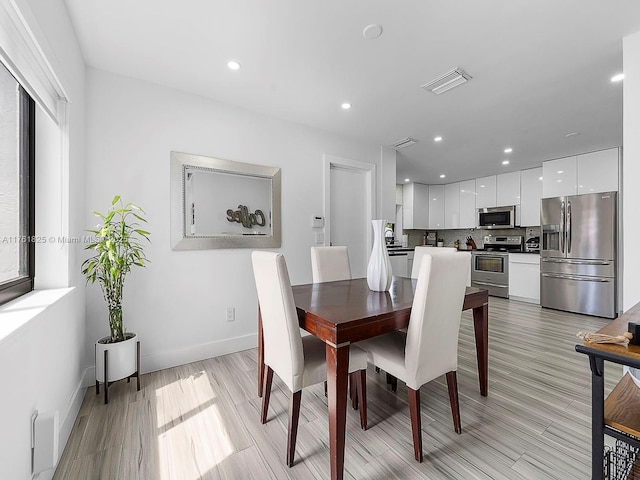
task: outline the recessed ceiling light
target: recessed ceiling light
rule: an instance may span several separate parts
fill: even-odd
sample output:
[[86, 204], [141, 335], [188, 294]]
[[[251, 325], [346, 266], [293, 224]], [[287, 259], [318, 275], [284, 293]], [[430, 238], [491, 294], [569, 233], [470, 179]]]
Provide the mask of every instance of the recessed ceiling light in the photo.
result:
[[440, 177], [440, 178], [444, 178], [447, 176], [445, 174], [441, 174]]
[[563, 172], [563, 170], [558, 170], [557, 172], [558, 174], [562, 174]]
[[539, 180], [543, 180], [543, 177], [541, 176], [540, 175]]
[[434, 139], [435, 142], [439, 142], [442, 141], [442, 137], [440, 136], [436, 136]]
[[623, 80], [624, 78], [624, 74], [622, 73], [618, 73], [620, 74], [617, 74], [611, 78], [611, 82], [618, 82]]
[[350, 103], [346, 102], [345, 102], [341, 104], [341, 108], [345, 110], [346, 110], [350, 109], [352, 105]]
[[480, 188], [485, 188], [485, 185], [480, 185]]
[[227, 64], [228, 68], [232, 70], [239, 70], [241, 65], [236, 61], [229, 61]]
[[508, 165], [510, 163], [508, 159], [507, 161], [506, 159], [502, 161], [502, 165]]
[[504, 153], [510, 153], [514, 150], [511, 148], [505, 148], [504, 151]]
[[409, 182], [411, 180], [409, 178], [405, 178], [404, 180], [405, 182]]
[[563, 180], [559, 179], [558, 178], [557, 183], [561, 183], [562, 181]]
[[581, 134], [578, 132], [571, 132], [567, 134], [566, 133], [565, 137], [568, 138], [579, 135]]
[[376, 39], [382, 34], [383, 30], [381, 25], [377, 24], [371, 24], [367, 26], [366, 26], [363, 31], [363, 36], [366, 38], [371, 40]]

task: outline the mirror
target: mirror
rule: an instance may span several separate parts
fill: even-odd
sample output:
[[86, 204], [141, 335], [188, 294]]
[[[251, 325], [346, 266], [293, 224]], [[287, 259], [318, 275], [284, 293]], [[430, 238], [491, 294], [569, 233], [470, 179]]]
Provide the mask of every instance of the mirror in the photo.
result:
[[281, 181], [279, 168], [257, 165], [171, 151], [171, 245], [174, 250], [229, 248], [276, 248], [281, 246], [280, 210], [281, 204]]

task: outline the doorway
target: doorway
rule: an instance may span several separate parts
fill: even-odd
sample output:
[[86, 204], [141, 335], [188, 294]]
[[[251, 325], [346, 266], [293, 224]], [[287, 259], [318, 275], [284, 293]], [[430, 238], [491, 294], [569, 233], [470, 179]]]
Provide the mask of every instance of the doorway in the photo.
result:
[[325, 154], [324, 158], [325, 176], [325, 217], [328, 218], [325, 244], [347, 246], [349, 251], [350, 265], [353, 278], [361, 278], [366, 276], [367, 265], [372, 243], [372, 231], [371, 222], [373, 218], [374, 204], [374, 191], [375, 165], [358, 161]]

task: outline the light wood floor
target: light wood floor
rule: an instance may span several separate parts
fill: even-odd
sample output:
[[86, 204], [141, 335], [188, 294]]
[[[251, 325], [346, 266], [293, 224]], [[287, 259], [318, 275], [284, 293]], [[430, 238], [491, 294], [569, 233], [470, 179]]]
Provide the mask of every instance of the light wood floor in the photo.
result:
[[[491, 297], [490, 302], [489, 397], [479, 395], [471, 314], [463, 314], [460, 339], [458, 375], [463, 434], [454, 434], [444, 377], [422, 387], [422, 422], [425, 459], [421, 465], [414, 461], [406, 389], [399, 381], [397, 395], [388, 390], [383, 372], [377, 375], [371, 367], [367, 376], [369, 430], [361, 431], [356, 411], [348, 408], [345, 462], [345, 479], [501, 479], [505, 480], [586, 479], [590, 478], [590, 375], [587, 358], [574, 350], [578, 330], [595, 331], [606, 324], [608, 320], [543, 309], [533, 305]], [[110, 405], [102, 405], [103, 398], [89, 388], [54, 479], [104, 479], [181, 480], [210, 479], [325, 479], [329, 477], [328, 431], [326, 403], [322, 385], [304, 389], [295, 464], [290, 470], [285, 464], [288, 395], [286, 387], [275, 376], [268, 424], [259, 424], [259, 400], [256, 390], [256, 349], [143, 375], [141, 392], [136, 392], [134, 383], [119, 382], [112, 387]], [[620, 368], [606, 364], [607, 392], [621, 376]]]

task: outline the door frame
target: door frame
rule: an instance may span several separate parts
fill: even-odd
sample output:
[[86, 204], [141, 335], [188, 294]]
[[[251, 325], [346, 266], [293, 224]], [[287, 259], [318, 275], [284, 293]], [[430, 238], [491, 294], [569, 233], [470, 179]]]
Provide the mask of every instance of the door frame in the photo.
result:
[[[328, 154], [323, 154], [324, 192], [325, 239], [325, 245], [329, 244], [331, 237], [331, 190], [330, 171], [332, 167], [354, 171], [363, 174], [365, 178], [366, 199], [365, 203], [366, 215], [366, 224], [370, 225], [376, 211], [375, 194], [376, 164], [374, 164]], [[372, 228], [366, 229], [366, 236], [365, 240], [368, 252], [371, 250], [373, 241]]]

